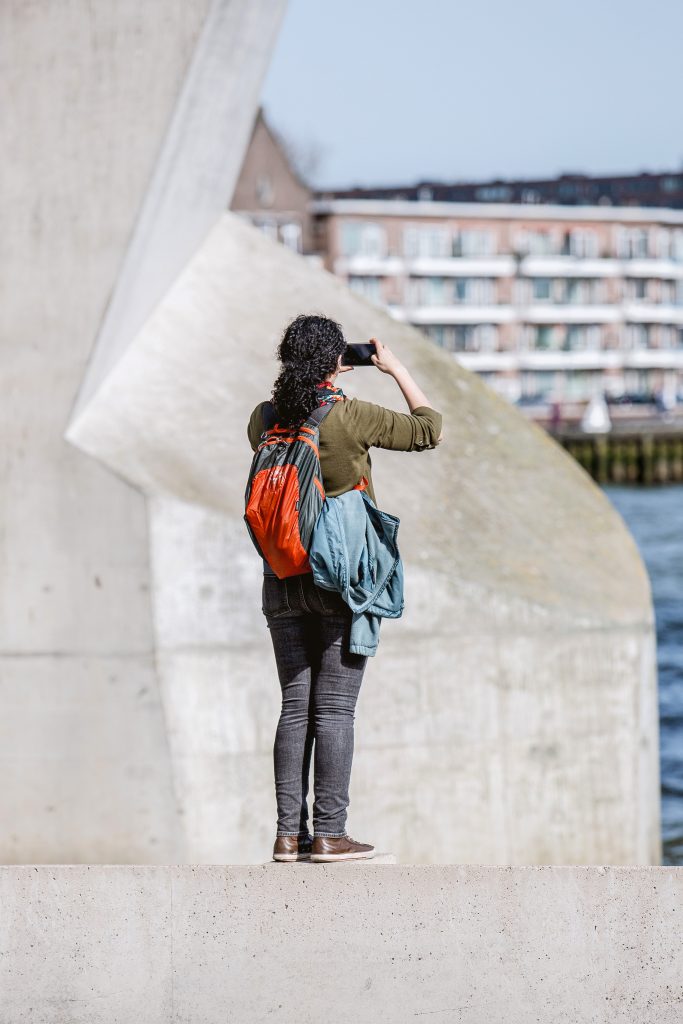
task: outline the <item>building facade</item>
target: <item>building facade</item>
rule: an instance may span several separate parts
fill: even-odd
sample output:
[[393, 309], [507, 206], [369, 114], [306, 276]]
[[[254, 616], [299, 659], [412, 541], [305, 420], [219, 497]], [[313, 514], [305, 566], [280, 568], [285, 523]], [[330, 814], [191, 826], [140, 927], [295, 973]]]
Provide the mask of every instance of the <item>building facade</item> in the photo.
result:
[[310, 254], [312, 245], [310, 202], [314, 194], [294, 167], [283, 142], [267, 122], [261, 109], [255, 119], [250, 141], [242, 166], [230, 208], [243, 216], [258, 227], [271, 238], [302, 254]]
[[388, 308], [394, 318], [416, 325], [467, 367], [479, 373], [505, 398], [519, 403], [584, 402], [599, 392], [612, 399], [656, 397], [669, 407], [683, 401], [683, 211], [631, 207], [445, 203], [428, 200], [320, 199], [313, 203], [315, 242], [329, 269], [372, 303]]

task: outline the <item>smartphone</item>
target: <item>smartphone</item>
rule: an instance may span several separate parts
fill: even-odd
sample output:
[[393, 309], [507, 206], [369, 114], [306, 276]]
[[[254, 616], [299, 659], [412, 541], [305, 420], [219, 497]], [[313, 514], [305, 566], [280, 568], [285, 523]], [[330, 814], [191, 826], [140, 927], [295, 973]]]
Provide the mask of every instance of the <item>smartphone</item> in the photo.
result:
[[371, 356], [377, 352], [375, 345], [371, 343], [353, 343], [347, 345], [342, 356], [342, 364], [347, 365], [359, 366], [374, 365]]

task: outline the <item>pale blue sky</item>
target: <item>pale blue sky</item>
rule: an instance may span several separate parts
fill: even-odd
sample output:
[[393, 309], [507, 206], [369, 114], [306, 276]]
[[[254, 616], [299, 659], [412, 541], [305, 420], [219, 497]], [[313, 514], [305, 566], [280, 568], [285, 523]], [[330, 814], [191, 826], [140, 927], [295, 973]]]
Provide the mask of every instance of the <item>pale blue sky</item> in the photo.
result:
[[683, 0], [575, 0], [562, 4], [539, 0], [479, 0], [478, 4], [443, 0], [291, 0], [262, 95], [265, 109], [275, 127], [304, 150], [321, 149], [315, 183], [323, 187], [407, 183], [421, 179], [476, 180], [498, 176], [519, 177], [549, 176], [566, 171], [611, 173], [678, 168], [683, 164]]

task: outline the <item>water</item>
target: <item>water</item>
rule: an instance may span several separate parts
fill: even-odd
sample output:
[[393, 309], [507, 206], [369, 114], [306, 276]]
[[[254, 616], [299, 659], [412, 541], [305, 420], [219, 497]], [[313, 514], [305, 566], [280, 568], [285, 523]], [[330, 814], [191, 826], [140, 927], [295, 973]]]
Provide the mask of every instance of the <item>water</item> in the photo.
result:
[[644, 487], [604, 486], [605, 492], [624, 519], [635, 538], [651, 579], [656, 620], [659, 695], [663, 862], [667, 865], [683, 865], [683, 486]]

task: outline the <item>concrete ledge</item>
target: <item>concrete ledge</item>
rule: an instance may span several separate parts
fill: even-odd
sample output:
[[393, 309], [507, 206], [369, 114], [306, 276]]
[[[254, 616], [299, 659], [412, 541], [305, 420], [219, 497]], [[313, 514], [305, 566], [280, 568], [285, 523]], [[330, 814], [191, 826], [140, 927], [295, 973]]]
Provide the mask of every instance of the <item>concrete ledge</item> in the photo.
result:
[[683, 1005], [683, 954], [680, 925], [683, 914], [683, 869], [659, 867], [508, 867], [465, 865], [376, 865], [377, 870], [339, 871], [339, 865], [291, 865], [116, 866], [42, 865], [0, 867], [0, 1021], [40, 1024], [217, 1024], [274, 1021], [318, 1024], [329, 1017], [342, 1016], [356, 1024], [400, 1024], [420, 1017], [463, 1024], [573, 1024], [577, 1022], [679, 1024]]

